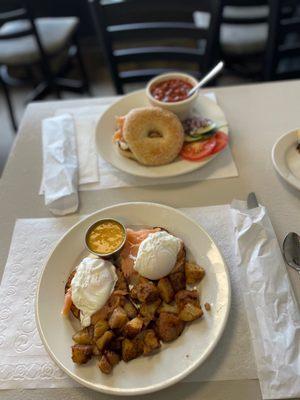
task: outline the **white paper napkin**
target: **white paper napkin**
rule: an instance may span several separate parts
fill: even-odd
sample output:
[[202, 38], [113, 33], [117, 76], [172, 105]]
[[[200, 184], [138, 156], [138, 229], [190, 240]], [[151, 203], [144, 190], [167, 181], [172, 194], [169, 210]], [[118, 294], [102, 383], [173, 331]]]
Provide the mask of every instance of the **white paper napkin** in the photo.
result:
[[231, 210], [235, 227], [236, 250], [238, 259], [241, 286], [243, 294], [254, 348], [257, 368], [263, 399], [300, 398], [300, 312], [293, 291], [273, 228], [265, 208], [261, 206], [254, 209], [248, 210], [245, 203], [234, 201]]
[[[56, 219], [32, 219], [18, 220], [15, 227], [10, 250], [0, 289], [0, 388], [40, 388], [77, 386], [78, 384], [72, 381], [53, 363], [43, 347], [36, 328], [34, 313], [34, 304], [36, 288], [42, 265], [56, 242], [80, 217], [76, 216]], [[203, 365], [186, 378], [185, 382], [195, 382], [217, 380], [254, 379], [257, 375], [243, 300], [243, 290], [239, 284], [233, 249], [233, 229], [229, 206], [182, 209], [185, 213], [204, 226], [211, 235], [218, 245], [230, 270], [232, 290], [232, 304], [228, 322], [223, 335], [216, 349]]]
[[[96, 148], [94, 144], [95, 136], [95, 127], [101, 115], [110, 105], [99, 105], [99, 106], [64, 108], [57, 110], [55, 114], [59, 115], [66, 112], [73, 116], [76, 128], [76, 134], [78, 145], [79, 173], [79, 191], [97, 190], [120, 187], [144, 186], [161, 184], [161, 185], [184, 182], [197, 182], [202, 180], [235, 177], [239, 175], [229, 147], [216, 157], [213, 162], [207, 164], [205, 167], [193, 172], [181, 176], [163, 179], [151, 179], [135, 177], [119, 170], [108, 163], [101, 157], [97, 155]], [[217, 101], [214, 93], [207, 93], [204, 95], [213, 101]], [[40, 195], [43, 192], [41, 184]]]
[[78, 167], [76, 143], [74, 123], [72, 117], [66, 113], [58, 117], [45, 119], [42, 123], [43, 166], [43, 190], [45, 198], [45, 204], [53, 214], [59, 215], [63, 215], [77, 211], [79, 202], [78, 197]]

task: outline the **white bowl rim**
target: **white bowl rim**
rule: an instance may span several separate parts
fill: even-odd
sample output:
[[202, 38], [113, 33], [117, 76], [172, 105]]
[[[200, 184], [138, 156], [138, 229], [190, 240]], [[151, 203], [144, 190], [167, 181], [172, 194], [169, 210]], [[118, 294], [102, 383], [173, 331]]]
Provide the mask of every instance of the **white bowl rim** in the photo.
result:
[[[35, 300], [35, 316], [38, 332], [47, 352], [53, 361], [70, 377], [82, 385], [96, 391], [113, 395], [126, 396], [130, 395], [135, 396], [143, 394], [147, 394], [161, 390], [171, 386], [179, 382], [191, 373], [211, 355], [223, 334], [227, 323], [231, 306], [231, 298], [232, 296], [229, 269], [219, 248], [206, 230], [198, 223], [181, 211], [173, 207], [158, 203], [140, 201], [142, 202], [125, 202], [119, 203], [102, 208], [88, 215], [76, 223], [70, 228], [67, 231], [56, 244], [45, 261], [41, 271], [37, 286]], [[170, 210], [179, 214], [188, 220], [192, 224], [197, 226], [211, 241], [214, 244], [218, 251], [222, 260], [226, 274], [228, 291], [228, 300], [226, 312], [220, 329], [208, 353], [202, 358], [179, 375], [169, 379], [165, 382], [154, 385], [148, 386], [142, 389], [114, 389], [105, 387], [95, 388], [93, 384], [69, 372], [67, 368], [57, 360], [56, 356], [52, 352], [44, 336], [40, 322], [38, 308], [38, 300], [42, 278], [47, 265], [58, 244], [75, 228], [85, 220], [102, 211], [106, 211], [115, 207], [130, 205], [148, 205]]]

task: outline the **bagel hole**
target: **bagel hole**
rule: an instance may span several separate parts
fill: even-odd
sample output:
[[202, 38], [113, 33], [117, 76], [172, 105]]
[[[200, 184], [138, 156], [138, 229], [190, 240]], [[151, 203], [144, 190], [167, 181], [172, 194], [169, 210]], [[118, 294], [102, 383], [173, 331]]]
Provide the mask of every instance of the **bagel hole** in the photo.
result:
[[156, 131], [151, 131], [148, 133], [148, 137], [151, 138], [155, 138], [162, 137], [162, 134], [160, 132]]

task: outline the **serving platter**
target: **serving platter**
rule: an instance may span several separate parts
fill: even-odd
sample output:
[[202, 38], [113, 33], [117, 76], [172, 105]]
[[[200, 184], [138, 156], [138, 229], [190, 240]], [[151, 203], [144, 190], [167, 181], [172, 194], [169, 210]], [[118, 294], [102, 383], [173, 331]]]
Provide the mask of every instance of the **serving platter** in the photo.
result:
[[[120, 170], [132, 175], [147, 178], [164, 178], [177, 176], [197, 170], [213, 160], [219, 153], [213, 155], [203, 160], [196, 162], [189, 161], [178, 158], [173, 162], [167, 165], [152, 167], [142, 165], [133, 160], [124, 157], [119, 154], [115, 145], [113, 145], [112, 140], [116, 127], [116, 117], [126, 115], [131, 109], [139, 107], [145, 107], [150, 105], [146, 95], [145, 90], [139, 90], [124, 96], [113, 104], [103, 113], [98, 122], [96, 129], [96, 144], [98, 152], [102, 158]], [[224, 113], [217, 103], [203, 95], [199, 95], [191, 114], [198, 115], [213, 120], [227, 136], [229, 134], [227, 122]]]
[[296, 148], [298, 139], [297, 135], [298, 129], [296, 129], [281, 136], [274, 145], [272, 151], [272, 160], [274, 167], [278, 173], [284, 180], [297, 189], [300, 190], [300, 153]]
[[[214, 242], [202, 227], [177, 210], [163, 205], [152, 203], [125, 203], [106, 208], [96, 212], [74, 225], [61, 239], [53, 250], [44, 266], [38, 286], [36, 298], [36, 321], [41, 338], [49, 354], [59, 367], [75, 380], [85, 386], [98, 391], [118, 395], [138, 395], [156, 391], [172, 385], [182, 379], [202, 364], [215, 347], [224, 330], [229, 313], [231, 292], [228, 270], [220, 252]], [[71, 360], [72, 337], [77, 327], [78, 321], [61, 317], [61, 310], [64, 299], [64, 287], [70, 273], [86, 254], [84, 243], [85, 232], [90, 225], [102, 218], [114, 218], [128, 226], [161, 226], [183, 240], [186, 246], [188, 259], [193, 259], [206, 270], [206, 276], [198, 286], [201, 294], [201, 303], [207, 302], [211, 304], [211, 311], [204, 311], [204, 318], [189, 325], [178, 339], [163, 346], [159, 353], [146, 357], [141, 357], [127, 363], [121, 361], [114, 369], [111, 375], [101, 374], [94, 359], [85, 365], [77, 366]]]

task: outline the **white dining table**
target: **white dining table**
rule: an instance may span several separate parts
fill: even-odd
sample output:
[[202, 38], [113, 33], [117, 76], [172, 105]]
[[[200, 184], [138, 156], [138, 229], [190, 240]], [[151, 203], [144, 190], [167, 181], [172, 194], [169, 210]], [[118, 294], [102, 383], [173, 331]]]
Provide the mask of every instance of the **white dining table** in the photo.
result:
[[[267, 207], [280, 245], [286, 233], [290, 231], [300, 232], [300, 192], [289, 186], [276, 174], [271, 162], [271, 150], [274, 143], [283, 133], [300, 126], [300, 80], [273, 83], [248, 85], [208, 89], [215, 92], [219, 104], [226, 114], [230, 130], [230, 147], [240, 175], [234, 178], [206, 180], [193, 183], [107, 189], [103, 190], [80, 192], [80, 214], [87, 214], [112, 204], [130, 201], [152, 201], [176, 207], [206, 206], [230, 203], [234, 198], [246, 199], [248, 193], [254, 190], [260, 203]], [[2, 275], [8, 253], [14, 225], [17, 218], [35, 218], [54, 217], [45, 207], [43, 197], [38, 194], [42, 173], [41, 122], [43, 118], [51, 116], [58, 108], [109, 104], [115, 101], [118, 97], [104, 97], [100, 98], [32, 103], [26, 110], [0, 182], [0, 275]], [[233, 381], [214, 381], [202, 383], [179, 383], [158, 393], [142, 396], [146, 399], [183, 400], [209, 399], [236, 400], [261, 399], [259, 380], [235, 380]], [[61, 400], [110, 399], [115, 396], [98, 393], [82, 387], [71, 389], [0, 390], [0, 399], [11, 400], [48, 400], [57, 399]], [[288, 269], [298, 302], [300, 298], [300, 276], [293, 270]]]

